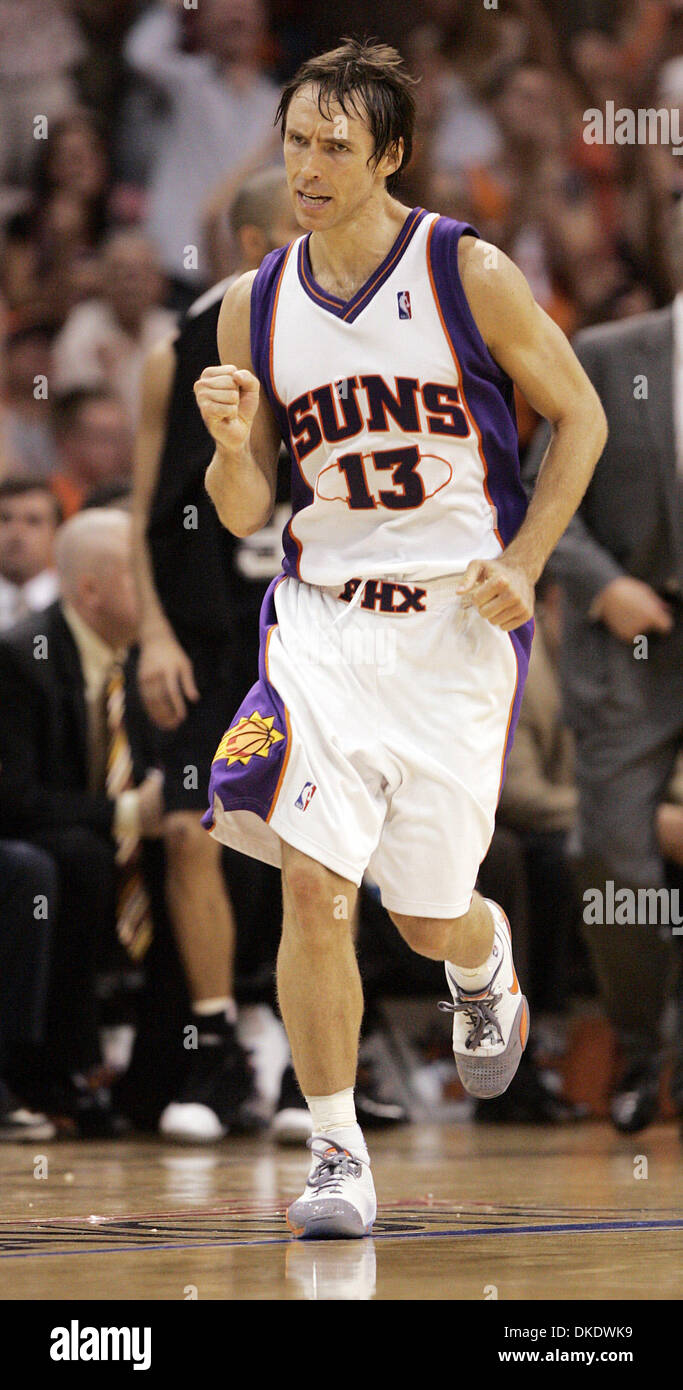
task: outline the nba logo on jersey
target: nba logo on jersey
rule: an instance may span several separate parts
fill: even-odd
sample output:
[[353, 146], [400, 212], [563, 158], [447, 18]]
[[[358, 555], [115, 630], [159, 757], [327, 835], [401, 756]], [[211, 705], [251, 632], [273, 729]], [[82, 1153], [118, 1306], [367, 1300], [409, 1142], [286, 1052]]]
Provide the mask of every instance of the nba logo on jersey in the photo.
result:
[[397, 293], [398, 309], [399, 319], [408, 319], [412, 318], [411, 311], [410, 295], [409, 291], [401, 291]]
[[316, 785], [310, 782], [306, 782], [303, 787], [294, 805], [303, 811], [305, 811], [313, 796], [316, 790]]

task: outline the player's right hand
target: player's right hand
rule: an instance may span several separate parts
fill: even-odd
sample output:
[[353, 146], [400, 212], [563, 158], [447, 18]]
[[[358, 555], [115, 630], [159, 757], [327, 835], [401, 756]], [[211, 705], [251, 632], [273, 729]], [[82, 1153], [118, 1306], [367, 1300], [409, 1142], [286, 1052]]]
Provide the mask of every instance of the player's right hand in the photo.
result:
[[137, 677], [138, 686], [143, 704], [148, 715], [157, 726], [165, 730], [173, 730], [183, 722], [187, 714], [186, 700], [197, 701], [200, 697], [195, 681], [193, 665], [186, 653], [173, 636], [164, 633], [141, 641]]
[[229, 364], [205, 368], [194, 387], [195, 396], [206, 427], [219, 446], [230, 452], [240, 449], [248, 439], [259, 402], [260, 383], [250, 371]]

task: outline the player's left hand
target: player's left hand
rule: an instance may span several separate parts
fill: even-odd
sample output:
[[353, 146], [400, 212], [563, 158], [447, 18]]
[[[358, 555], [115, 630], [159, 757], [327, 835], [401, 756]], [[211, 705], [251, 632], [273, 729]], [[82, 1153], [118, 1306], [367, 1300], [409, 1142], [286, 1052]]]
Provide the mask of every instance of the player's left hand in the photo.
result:
[[534, 611], [534, 588], [525, 571], [500, 559], [471, 561], [456, 592], [463, 596], [463, 606], [475, 606], [482, 617], [505, 631], [513, 630], [531, 618]]

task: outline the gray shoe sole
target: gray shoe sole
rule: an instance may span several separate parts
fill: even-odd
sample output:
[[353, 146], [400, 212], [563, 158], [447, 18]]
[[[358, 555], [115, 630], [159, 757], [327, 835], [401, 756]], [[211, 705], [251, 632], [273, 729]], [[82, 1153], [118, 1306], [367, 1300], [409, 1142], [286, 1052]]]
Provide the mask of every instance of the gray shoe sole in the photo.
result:
[[[529, 1035], [529, 1009], [527, 999], [522, 995], [506, 1050], [490, 1059], [454, 1053], [457, 1071], [462, 1084], [467, 1093], [479, 1099], [491, 1099], [504, 1093], [516, 1074]], [[522, 1028], [525, 1020], [524, 1041], [522, 1041]]]
[[373, 1223], [364, 1226], [359, 1212], [352, 1204], [341, 1199], [334, 1201], [327, 1199], [319, 1202], [294, 1203], [288, 1209], [286, 1215], [287, 1224], [296, 1237], [307, 1239], [360, 1238], [370, 1233]]

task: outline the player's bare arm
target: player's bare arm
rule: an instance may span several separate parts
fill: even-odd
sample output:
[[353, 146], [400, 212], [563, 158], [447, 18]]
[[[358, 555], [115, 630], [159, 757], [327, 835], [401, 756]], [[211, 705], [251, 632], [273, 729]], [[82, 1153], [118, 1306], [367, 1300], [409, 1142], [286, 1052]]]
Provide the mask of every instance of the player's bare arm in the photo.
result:
[[132, 509], [133, 566], [140, 610], [140, 656], [137, 676], [141, 697], [150, 718], [161, 728], [174, 729], [186, 716], [186, 699], [199, 699], [191, 661], [178, 642], [157, 593], [146, 535], [152, 498], [157, 484], [175, 370], [175, 358], [172, 335], [163, 340], [150, 351], [145, 361], [142, 374], [140, 419], [135, 442]]
[[253, 372], [250, 344], [250, 300], [255, 271], [249, 271], [226, 291], [218, 322], [218, 347], [222, 365], [206, 368], [195, 385], [195, 396], [206, 426], [216, 443], [215, 453], [206, 474], [206, 487], [223, 525], [238, 537], [248, 536], [266, 524], [272, 515], [275, 500], [280, 433], [267, 401], [260, 392], [260, 384]]
[[564, 334], [535, 301], [524, 275], [503, 252], [480, 240], [463, 235], [459, 248], [459, 269], [471, 311], [492, 356], [516, 384], [536, 411], [552, 424], [552, 436], [524, 522], [499, 560], [473, 561], [469, 566], [461, 589], [486, 619], [508, 631], [532, 617], [535, 585], [551, 553], [578, 508], [607, 439], [607, 423], [599, 398]]

